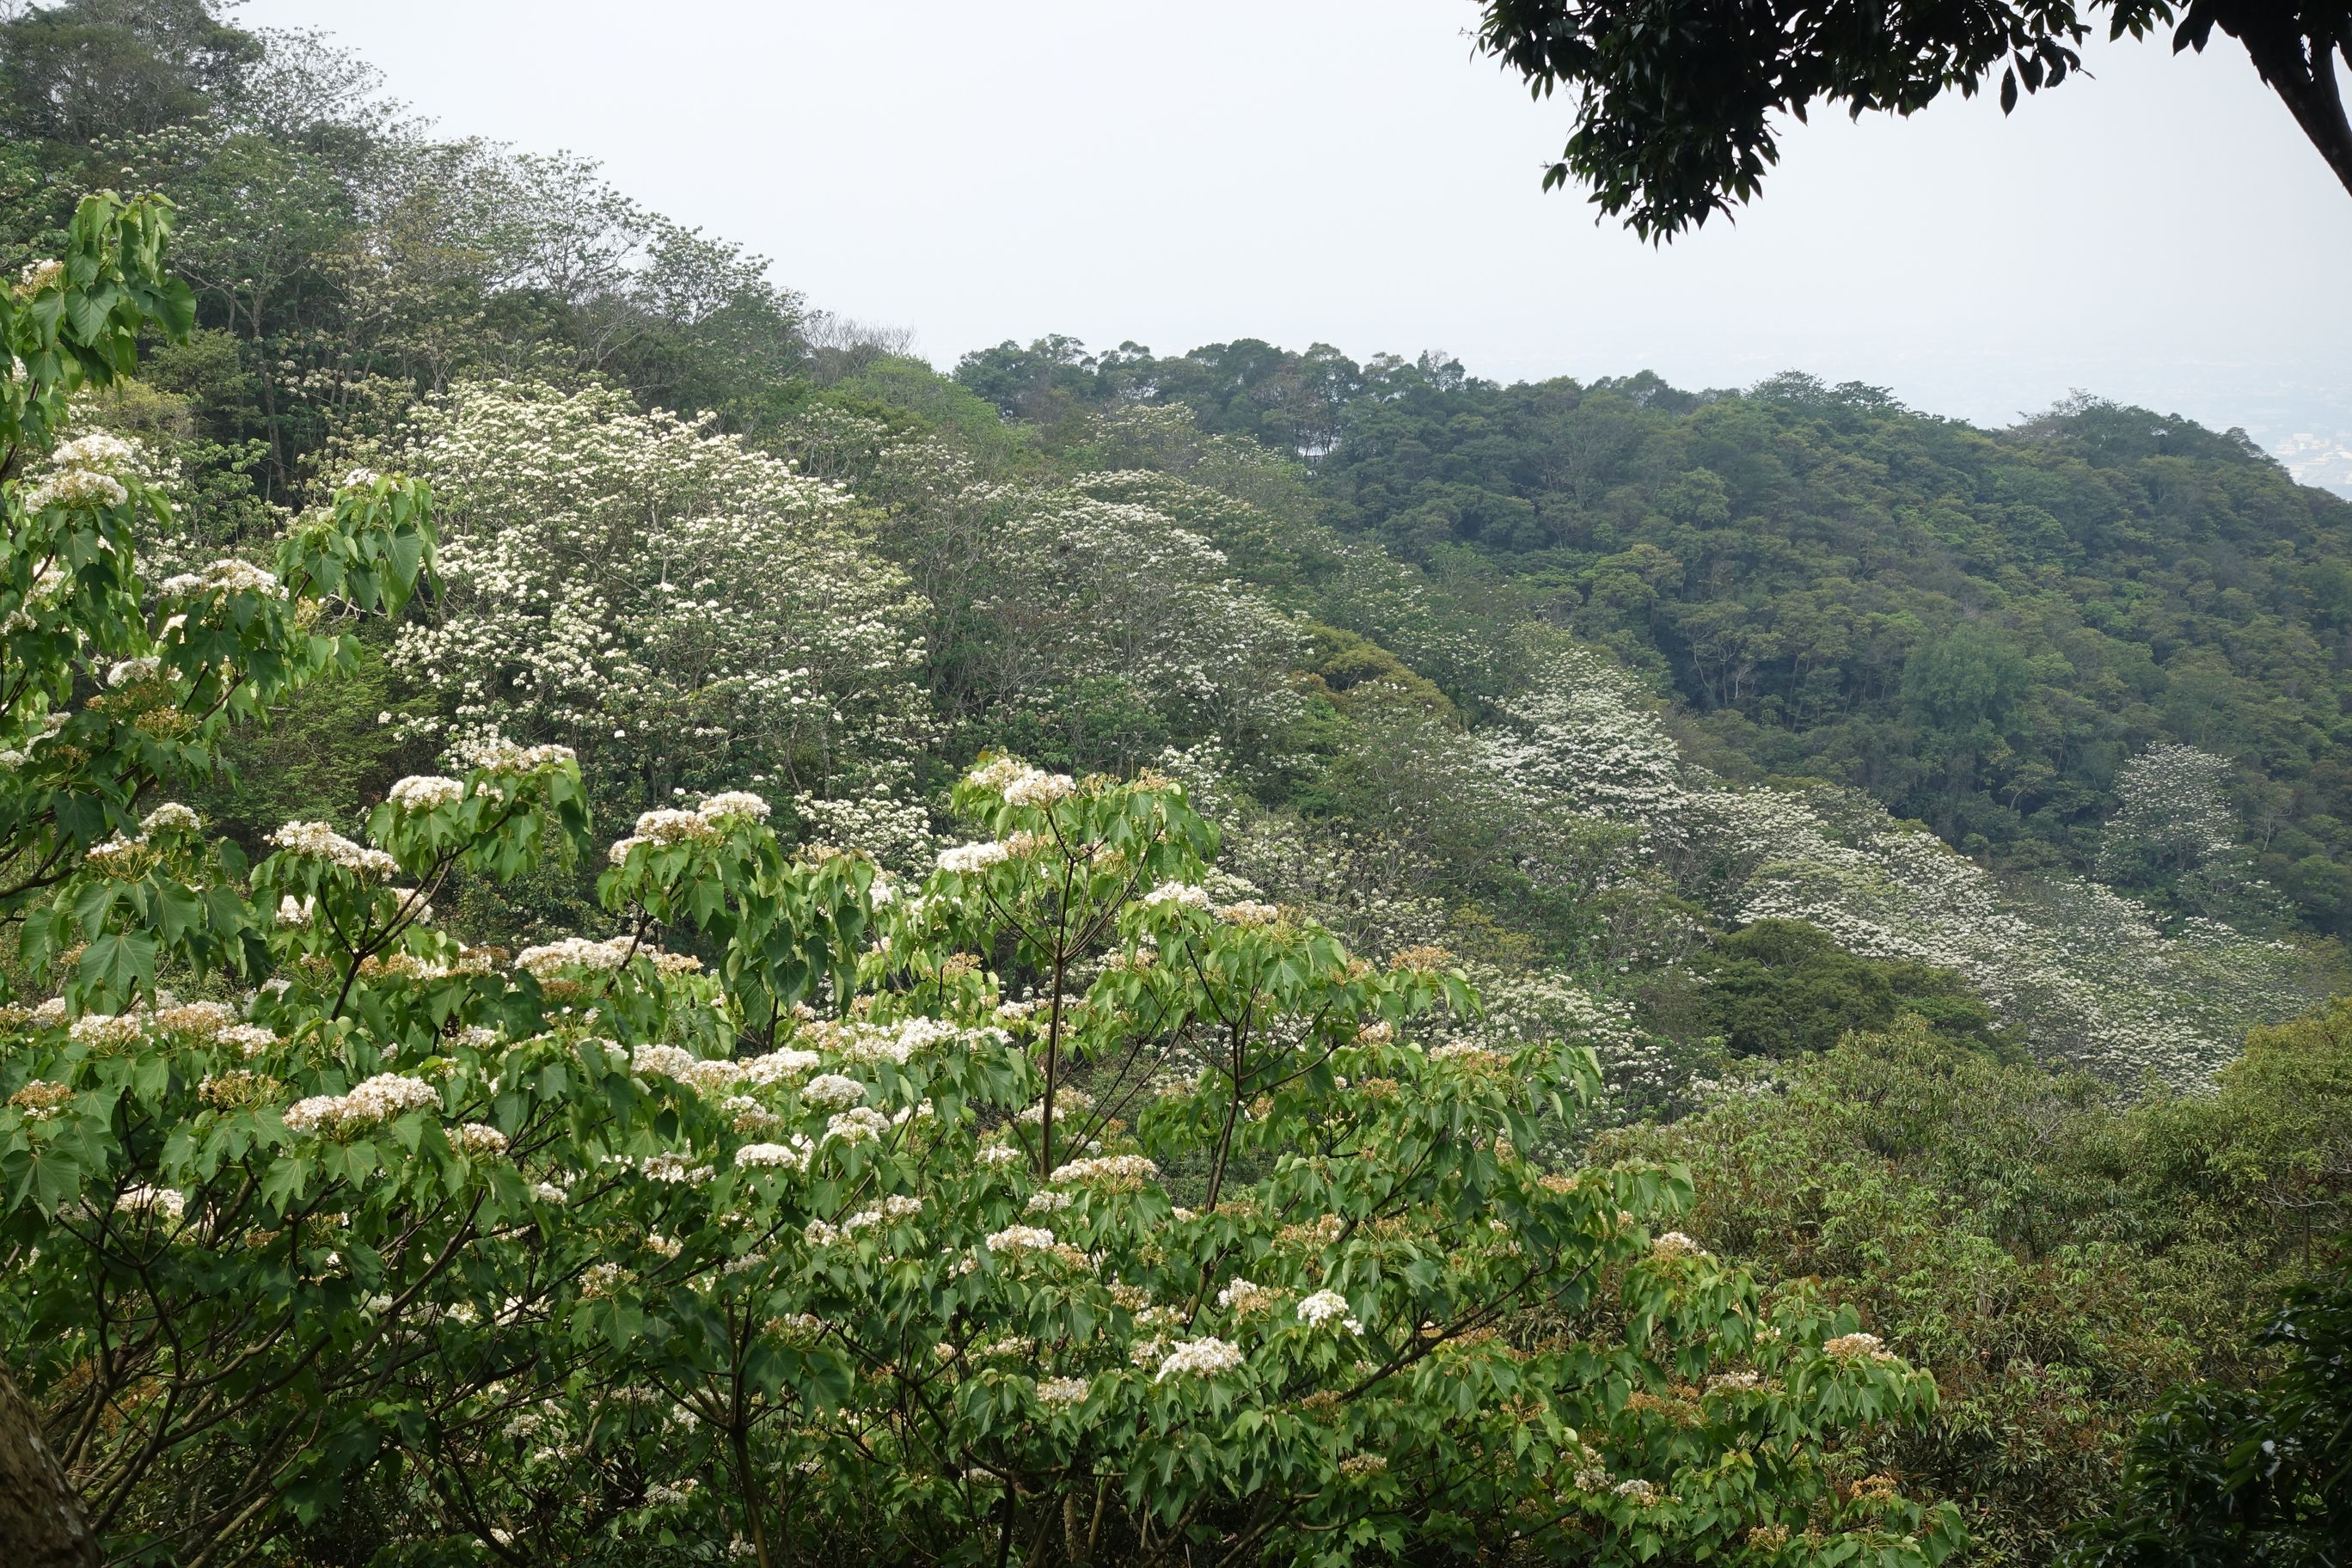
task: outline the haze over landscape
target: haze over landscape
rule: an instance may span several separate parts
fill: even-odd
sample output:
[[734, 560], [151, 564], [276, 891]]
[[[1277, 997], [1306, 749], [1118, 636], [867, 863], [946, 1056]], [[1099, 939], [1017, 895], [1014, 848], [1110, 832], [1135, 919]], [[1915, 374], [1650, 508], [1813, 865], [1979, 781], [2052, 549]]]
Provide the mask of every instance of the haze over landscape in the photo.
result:
[[1911, 121], [1824, 114], [1791, 132], [1764, 201], [1660, 249], [1595, 216], [1580, 192], [1540, 193], [1538, 175], [1565, 134], [1566, 116], [1469, 54], [1475, 7], [1454, 0], [1209, 0], [1202, 4], [1048, 0], [988, 8], [936, 0], [865, 5], [705, 0], [653, 26], [635, 5], [443, 0], [253, 0], [238, 13], [251, 25], [323, 27], [385, 71], [392, 94], [456, 132], [592, 155], [638, 200], [774, 258], [777, 277], [823, 310], [909, 327], [935, 363], [999, 341], [1066, 332], [1100, 350], [1131, 338], [1166, 354], [1241, 337], [1370, 353], [1449, 350], [1475, 374], [1502, 380], [1656, 373], [1687, 388], [1746, 385], [1785, 368], [1885, 386], [1917, 408], [1999, 426], [2080, 390], [2253, 435], [2307, 480], [2352, 491], [2352, 206], [2233, 41], [2176, 59], [2165, 40], [2091, 47], [2092, 78], [2027, 100], [2005, 121], [1991, 98], [1942, 101]]

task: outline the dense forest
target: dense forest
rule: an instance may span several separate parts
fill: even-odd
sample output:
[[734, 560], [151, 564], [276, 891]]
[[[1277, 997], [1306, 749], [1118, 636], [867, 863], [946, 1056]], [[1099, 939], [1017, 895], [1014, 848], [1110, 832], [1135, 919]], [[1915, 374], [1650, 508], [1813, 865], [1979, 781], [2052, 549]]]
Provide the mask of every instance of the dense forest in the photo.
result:
[[[2084, 396], [2005, 431], [1989, 432], [1906, 410], [1883, 390], [1786, 374], [1741, 392], [1684, 393], [1650, 377], [1497, 386], [1438, 356], [1356, 363], [1321, 344], [1300, 354], [1246, 341], [1160, 360], [1131, 345], [1095, 357], [1066, 339], [968, 354], [957, 378], [1013, 416], [1051, 424], [1129, 400], [1183, 404], [1207, 430], [1249, 436], [1310, 464], [1326, 518], [1449, 580], [1493, 578], [1517, 613], [1607, 647], [1679, 701], [1700, 754], [1735, 777], [1823, 777], [1865, 792], [1973, 856], [2017, 869], [2091, 871], [2170, 910], [2277, 919], [2333, 934], [2344, 921], [2341, 666], [2352, 598], [2352, 502], [2303, 487], [2242, 436]], [[2228, 847], [2196, 860], [2105, 843], [2126, 763], [2166, 740], [2222, 758]]]
[[2090, 397], [1988, 431], [1803, 375], [1691, 393], [1648, 375], [1498, 386], [1454, 363], [1234, 342], [1171, 357], [1049, 338], [934, 366], [776, 283], [766, 263], [610, 190], [592, 163], [457, 137], [388, 108], [373, 72], [321, 36], [247, 31], [208, 0], [71, 0], [0, 18], [7, 573], [0, 589], [0, 1557], [38, 1564], [932, 1562], [2326, 1563], [2343, 1547], [2352, 1449], [2352, 1026], [2341, 942], [2352, 930], [2352, 503], [2299, 486], [2243, 437]]

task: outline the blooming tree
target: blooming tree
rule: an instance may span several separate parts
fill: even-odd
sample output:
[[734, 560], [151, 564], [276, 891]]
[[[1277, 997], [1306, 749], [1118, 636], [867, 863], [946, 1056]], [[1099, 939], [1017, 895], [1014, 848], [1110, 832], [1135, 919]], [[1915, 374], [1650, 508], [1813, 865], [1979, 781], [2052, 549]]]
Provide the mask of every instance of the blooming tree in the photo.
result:
[[[992, 836], [949, 852], [918, 893], [845, 853], [787, 856], [746, 794], [641, 820], [603, 883], [620, 932], [496, 956], [438, 933], [398, 886], [460, 858], [495, 871], [533, 840], [568, 837], [578, 773], [563, 752], [489, 752], [465, 778], [409, 780], [355, 841], [297, 824], [251, 878], [251, 898], [279, 910], [252, 963], [269, 982], [227, 1004], [145, 996], [102, 1014], [64, 998], [11, 1015], [0, 1169], [27, 1173], [7, 1217], [9, 1320], [37, 1353], [34, 1381], [108, 1531], [201, 1562], [393, 1449], [435, 1500], [434, 1526], [523, 1563], [664, 1535], [729, 1540], [763, 1563], [831, 1546], [885, 1555], [1334, 1560], [1426, 1541], [1643, 1559], [1662, 1550], [1811, 1551], [1833, 1542], [1931, 1563], [1958, 1541], [1956, 1524], [1880, 1487], [1843, 1487], [1818, 1443], [1835, 1427], [1925, 1409], [1927, 1383], [1797, 1297], [1771, 1304], [1669, 1227], [1688, 1183], [1663, 1169], [1567, 1169], [1533, 1159], [1541, 1121], [1591, 1088], [1591, 1059], [1577, 1047], [1412, 1045], [1414, 1015], [1471, 999], [1426, 953], [1376, 968], [1275, 905], [1213, 900], [1200, 883], [1213, 836], [1168, 782], [1083, 783], [998, 761], [958, 792]], [[656, 927], [698, 931], [721, 955], [709, 967], [653, 946]], [[1045, 996], [1007, 1002], [1008, 974], [1042, 982]], [[163, 1478], [200, 1510], [153, 1508]]]
[[467, 383], [424, 410], [404, 458], [434, 484], [444, 539], [437, 593], [427, 614], [403, 626], [390, 658], [429, 692], [435, 710], [420, 723], [455, 747], [499, 736], [570, 745], [586, 763], [610, 803], [632, 810], [745, 778], [784, 796], [825, 836], [903, 858], [924, 848], [928, 820], [909, 795], [915, 758], [929, 731], [918, 600], [902, 575], [871, 551], [851, 498], [697, 421], [639, 412], [623, 394], [595, 386], [567, 394], [539, 384]]
[[1505, 707], [1509, 723], [1486, 742], [1491, 767], [1570, 809], [1640, 826], [1639, 854], [1738, 922], [1778, 917], [1808, 921], [1864, 955], [1920, 961], [1960, 973], [1992, 1004], [2014, 1035], [2042, 1052], [2123, 1080], [2153, 1072], [2179, 1084], [2200, 1082], [2233, 1053], [2248, 1025], [2291, 1014], [2308, 998], [2296, 954], [2284, 944], [2248, 937], [2214, 920], [2191, 918], [2167, 931], [2144, 906], [2095, 883], [2060, 877], [2026, 889], [2010, 888], [1919, 826], [1896, 822], [1869, 800], [1842, 789], [1735, 789], [1675, 761], [1671, 746], [1626, 675], [1597, 656], [1576, 651], [1558, 658], [1534, 692]]

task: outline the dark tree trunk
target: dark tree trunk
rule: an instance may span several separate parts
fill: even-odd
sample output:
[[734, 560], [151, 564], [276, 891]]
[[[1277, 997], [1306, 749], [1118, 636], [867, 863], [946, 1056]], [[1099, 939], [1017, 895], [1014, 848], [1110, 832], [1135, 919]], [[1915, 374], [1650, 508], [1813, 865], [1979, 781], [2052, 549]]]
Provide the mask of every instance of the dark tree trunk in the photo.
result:
[[84, 1521], [79, 1499], [42, 1436], [37, 1414], [17, 1390], [4, 1367], [0, 1369], [0, 1560], [13, 1568], [97, 1568], [100, 1560], [95, 1542]]

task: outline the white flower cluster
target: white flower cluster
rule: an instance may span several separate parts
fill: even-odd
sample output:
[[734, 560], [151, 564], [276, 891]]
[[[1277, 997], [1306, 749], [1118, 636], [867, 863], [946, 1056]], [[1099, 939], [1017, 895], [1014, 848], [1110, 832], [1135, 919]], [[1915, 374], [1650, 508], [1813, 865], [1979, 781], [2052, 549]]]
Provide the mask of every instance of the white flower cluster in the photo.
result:
[[695, 1071], [703, 1060], [682, 1047], [658, 1043], [638, 1045], [629, 1055], [630, 1070], [636, 1074], [681, 1078]]
[[[1057, 1089], [1055, 1098], [1057, 1119], [1093, 1109], [1094, 1100], [1086, 1091], [1063, 1086]], [[1015, 1118], [1016, 1122], [1025, 1125], [1042, 1125], [1046, 1102], [1041, 1099], [1023, 1110]]]
[[214, 1000], [173, 1004], [157, 1008], [152, 1016], [153, 1026], [163, 1032], [213, 1039], [236, 1023], [236, 1013], [227, 1005]]
[[716, 823], [738, 820], [757, 823], [765, 821], [771, 814], [771, 807], [763, 798], [749, 792], [730, 791], [711, 795], [701, 801], [697, 808], [698, 814], [707, 821]]
[[606, 1156], [606, 1163], [635, 1171], [648, 1179], [667, 1184], [697, 1184], [710, 1179], [715, 1173], [712, 1165], [695, 1163], [688, 1155], [673, 1152], [663, 1152], [636, 1157], [617, 1154]]
[[763, 821], [769, 814], [769, 806], [761, 797], [740, 791], [707, 798], [697, 809], [658, 808], [639, 814], [632, 834], [613, 843], [608, 858], [616, 865], [625, 861], [630, 851], [640, 846], [665, 847], [685, 843], [715, 841], [730, 823]]
[[1159, 1383], [1177, 1374], [1205, 1377], [1235, 1369], [1244, 1364], [1244, 1357], [1238, 1346], [1213, 1336], [1178, 1342], [1161, 1361], [1154, 1382]]
[[1318, 1327], [1336, 1321], [1349, 1332], [1360, 1335], [1363, 1331], [1360, 1321], [1355, 1317], [1347, 1299], [1335, 1291], [1324, 1289], [1305, 1298], [1297, 1305], [1296, 1315], [1297, 1321], [1310, 1327]]
[[1003, 797], [1010, 805], [1043, 809], [1076, 794], [1076, 783], [1069, 775], [1030, 769], [1004, 787]]
[[787, 1143], [760, 1142], [745, 1144], [737, 1150], [734, 1162], [738, 1167], [751, 1169], [776, 1169], [798, 1172], [807, 1169], [813, 1150], [806, 1139], [796, 1137]]
[[1892, 1362], [1899, 1358], [1885, 1349], [1883, 1341], [1876, 1335], [1866, 1332], [1855, 1332], [1832, 1338], [1823, 1343], [1823, 1352], [1836, 1360]]
[[1280, 911], [1277, 906], [1261, 901], [1242, 900], [1219, 907], [1215, 911], [1218, 919], [1224, 923], [1244, 927], [1261, 927], [1274, 924], [1280, 919]]
[[114, 474], [137, 466], [139, 455], [132, 444], [101, 431], [59, 445], [49, 456], [50, 472], [24, 497], [26, 511], [37, 512], [52, 505], [122, 506], [129, 493]]
[[1001, 761], [971, 775], [971, 782], [994, 790], [1011, 805], [1043, 809], [1076, 794], [1076, 783], [1069, 775], [1011, 764]]
[[382, 1122], [407, 1111], [440, 1108], [440, 1090], [420, 1079], [394, 1074], [374, 1075], [343, 1095], [310, 1097], [295, 1103], [282, 1114], [285, 1127], [299, 1135], [346, 1132]]
[[5, 1103], [21, 1110], [28, 1121], [39, 1121], [50, 1119], [72, 1100], [73, 1091], [67, 1083], [36, 1079], [28, 1080], [11, 1095]]
[[2188, 745], [2161, 740], [2128, 760], [2117, 773], [2114, 788], [2121, 804], [2102, 832], [2099, 854], [2100, 875], [2111, 881], [2128, 882], [2144, 863], [2179, 871], [2193, 871], [2236, 855], [2235, 816], [2227, 796], [2233, 769], [2227, 758]]
[[639, 944], [625, 935], [600, 941], [572, 937], [527, 948], [518, 955], [514, 965], [543, 982], [560, 975], [566, 968], [575, 967], [596, 971], [617, 970], [631, 955], [650, 960], [662, 973], [689, 973], [701, 967], [690, 955], [668, 953], [649, 945]]
[[937, 858], [938, 869], [952, 874], [974, 874], [991, 866], [1005, 862], [1011, 852], [1009, 846], [1000, 841], [982, 841], [950, 847], [940, 852]]
[[1091, 1385], [1087, 1380], [1075, 1377], [1059, 1376], [1039, 1381], [1036, 1389], [1037, 1398], [1042, 1405], [1066, 1406], [1082, 1404], [1089, 1395]]
[[479, 739], [457, 749], [458, 757], [469, 767], [506, 776], [520, 777], [576, 765], [576, 754], [571, 747], [552, 742], [525, 746], [497, 735]]
[[790, 779], [827, 801], [894, 802], [881, 837], [904, 837], [903, 807], [917, 801], [912, 765], [936, 724], [919, 675], [927, 611], [902, 571], [874, 548], [854, 498], [698, 420], [640, 411], [625, 393], [597, 386], [567, 392], [537, 383], [464, 383], [419, 409], [404, 465], [432, 483], [442, 539], [436, 613], [401, 626], [388, 658], [431, 694], [436, 711], [420, 726], [457, 744], [488, 731], [562, 737], [593, 755], [655, 756], [688, 778], [726, 770], [758, 784]]
[[460, 1124], [452, 1131], [452, 1142], [463, 1153], [478, 1158], [489, 1158], [503, 1154], [508, 1147], [508, 1139], [502, 1132], [484, 1123], [468, 1121]]
[[175, 1190], [140, 1184], [126, 1188], [116, 1200], [116, 1212], [157, 1215], [168, 1222], [177, 1223], [184, 1214], [185, 1201], [183, 1194]]
[[[1831, 787], [1732, 789], [1683, 763], [1642, 692], [1601, 656], [1578, 653], [1555, 658], [1535, 693], [1505, 708], [1511, 725], [1482, 736], [1477, 755], [1497, 791], [1517, 791], [1529, 812], [1621, 826], [1637, 831], [1631, 875], [1661, 869], [1707, 893], [1724, 918], [1741, 923], [1774, 917], [1807, 921], [1864, 956], [1910, 960], [1958, 972], [1988, 1000], [2007, 1032], [2042, 1051], [2120, 1081], [2153, 1071], [2180, 1086], [2199, 1085], [2235, 1052], [2247, 1025], [2296, 1012], [2308, 1002], [2296, 956], [2284, 944], [2242, 936], [2211, 921], [2190, 921], [2168, 933], [2140, 906], [2098, 885], [2065, 877], [2014, 888], [1861, 795]], [[2165, 794], [2209, 793], [2212, 766], [2186, 749], [2156, 752], [2132, 776], [2125, 823], [2115, 842], [2145, 845], [2173, 834], [2177, 852], [2217, 856], [2226, 847], [2210, 810], [2166, 803]]]
[[1088, 475], [1069, 487], [969, 487], [971, 505], [986, 491], [990, 524], [973, 531], [966, 572], [993, 591], [973, 595], [983, 612], [1002, 605], [1017, 613], [1020, 632], [1001, 666], [982, 674], [1048, 705], [1059, 692], [1093, 681], [1113, 683], [1181, 732], [1231, 734], [1277, 729], [1299, 710], [1300, 699], [1290, 679], [1300, 635], [1291, 619], [1264, 595], [1238, 581], [1209, 531], [1223, 524], [1255, 531], [1269, 520], [1202, 487], [1156, 473]]
[[1221, 1288], [1215, 1300], [1220, 1308], [1246, 1312], [1269, 1305], [1279, 1293], [1272, 1288], [1260, 1285], [1243, 1277], [1236, 1276]]
[[803, 1102], [829, 1109], [840, 1109], [862, 1103], [867, 1095], [867, 1087], [861, 1081], [840, 1074], [827, 1073], [813, 1079], [803, 1087], [801, 1092]]
[[887, 1133], [894, 1124], [891, 1119], [869, 1107], [859, 1106], [833, 1115], [828, 1120], [824, 1140], [854, 1145], [878, 1139]]
[[278, 1037], [266, 1026], [249, 1024], [234, 1024], [220, 1029], [215, 1037], [216, 1043], [236, 1047], [246, 1059], [251, 1060], [281, 1043]]
[[1193, 884], [1163, 881], [1144, 895], [1140, 901], [1146, 907], [1167, 905], [1207, 910], [1213, 907], [1213, 899], [1206, 889]]
[[903, 1067], [918, 1054], [945, 1044], [961, 1043], [974, 1047], [1005, 1043], [1003, 1033], [992, 1028], [968, 1031], [949, 1021], [926, 1017], [912, 1017], [885, 1024], [856, 1020], [817, 1020], [803, 1026], [798, 1037], [820, 1050], [854, 1065], [887, 1061]]
[[388, 792], [387, 797], [392, 804], [404, 811], [422, 814], [457, 802], [463, 798], [465, 786], [461, 781], [436, 775], [409, 775], [396, 782]]
[[989, 1234], [983, 1240], [983, 1247], [992, 1253], [1013, 1255], [1026, 1251], [1051, 1250], [1057, 1244], [1055, 1233], [1050, 1229], [1017, 1225]]
[[240, 559], [226, 558], [212, 562], [196, 573], [177, 574], [164, 581], [158, 590], [163, 598], [173, 600], [216, 595], [251, 594], [282, 601], [289, 597], [289, 591], [272, 572]]
[[146, 1020], [140, 1015], [110, 1015], [91, 1013], [72, 1020], [68, 1036], [75, 1043], [96, 1047], [116, 1047], [134, 1044], [143, 1036]]
[[1160, 1167], [1147, 1157], [1131, 1153], [1086, 1158], [1063, 1163], [1052, 1170], [1049, 1179], [1054, 1182], [1105, 1186], [1115, 1190], [1134, 1190], [1160, 1176]]
[[135, 878], [146, 862], [144, 853], [149, 847], [146, 837], [126, 837], [118, 830], [106, 839], [90, 846], [85, 852], [85, 860], [90, 868], [109, 877], [124, 879]]
[[328, 823], [315, 822], [289, 822], [272, 833], [268, 841], [288, 853], [326, 860], [362, 878], [387, 878], [399, 870], [397, 860], [383, 850], [363, 847], [334, 831]]
[[194, 832], [201, 828], [201, 819], [194, 810], [180, 803], [166, 803], [156, 806], [141, 823], [142, 835], [152, 835], [167, 831]]
[[751, 1058], [741, 1063], [744, 1081], [765, 1087], [796, 1079], [816, 1067], [821, 1059], [815, 1053], [789, 1047], [781, 1047], [762, 1056]]
[[849, 1216], [842, 1225], [844, 1234], [854, 1235], [861, 1230], [918, 1216], [923, 1212], [924, 1205], [921, 1199], [907, 1194], [890, 1194], [876, 1204], [868, 1205]]

